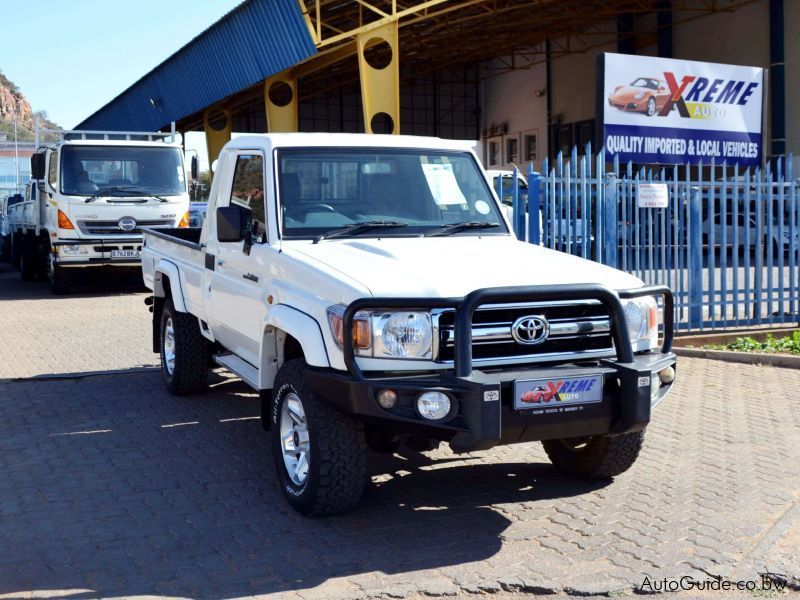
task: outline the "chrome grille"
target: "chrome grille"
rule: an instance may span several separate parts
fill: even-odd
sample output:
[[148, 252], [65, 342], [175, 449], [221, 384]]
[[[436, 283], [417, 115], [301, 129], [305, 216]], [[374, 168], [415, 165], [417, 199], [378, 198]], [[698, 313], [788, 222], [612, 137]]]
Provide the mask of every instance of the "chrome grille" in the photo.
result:
[[114, 235], [118, 235], [122, 236], [134, 234], [140, 234], [142, 228], [166, 228], [174, 226], [174, 220], [149, 220], [137, 221], [135, 227], [131, 230], [122, 230], [119, 226], [119, 219], [117, 220], [78, 220], [78, 227], [83, 234], [90, 235], [99, 235], [103, 236]]
[[[522, 363], [573, 360], [583, 360], [614, 356], [610, 319], [607, 311], [599, 301], [587, 301], [582, 302], [506, 304], [484, 305], [475, 312], [472, 325], [472, 349], [473, 363], [477, 365]], [[519, 344], [512, 335], [512, 326], [516, 320], [527, 316], [540, 316], [546, 319], [550, 327], [549, 335], [545, 341], [536, 345]], [[437, 328], [439, 356], [439, 362], [449, 363], [453, 361], [455, 333], [454, 329], [455, 311], [451, 310], [434, 311], [434, 321]]]

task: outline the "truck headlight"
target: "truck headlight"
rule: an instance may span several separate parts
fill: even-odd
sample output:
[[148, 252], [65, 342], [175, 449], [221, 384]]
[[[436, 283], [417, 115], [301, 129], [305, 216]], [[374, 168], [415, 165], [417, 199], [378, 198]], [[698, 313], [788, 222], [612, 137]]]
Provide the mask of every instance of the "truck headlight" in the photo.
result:
[[64, 245], [62, 246], [57, 246], [58, 252], [61, 255], [67, 256], [84, 255], [89, 253], [85, 247], [76, 245], [72, 246], [68, 245]]
[[405, 312], [381, 313], [373, 314], [374, 357], [391, 358], [410, 358], [423, 359], [432, 357], [432, 327], [430, 314], [423, 312], [403, 311]]
[[[433, 335], [431, 317], [427, 312], [404, 311], [400, 312], [369, 312], [361, 311], [356, 313], [353, 325], [353, 337], [356, 353], [361, 356], [371, 356], [379, 358], [431, 359]], [[343, 348], [343, 318], [345, 307], [341, 305], [333, 305], [326, 310], [332, 335], [339, 348]]]
[[659, 324], [658, 307], [655, 297], [650, 296], [621, 301], [625, 313], [626, 323], [634, 352], [640, 352], [655, 349], [658, 344], [658, 328]]

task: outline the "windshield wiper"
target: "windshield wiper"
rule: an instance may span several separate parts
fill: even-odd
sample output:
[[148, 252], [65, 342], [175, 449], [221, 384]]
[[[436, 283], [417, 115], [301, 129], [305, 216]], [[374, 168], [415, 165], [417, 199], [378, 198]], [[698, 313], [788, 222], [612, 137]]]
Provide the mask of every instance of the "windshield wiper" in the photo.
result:
[[[103, 196], [116, 194], [120, 192], [124, 192], [133, 196], [145, 196], [156, 199], [163, 203], [170, 202], [167, 198], [144, 191], [124, 186], [115, 186], [98, 191], [98, 193], [88, 198], [83, 202], [90, 203]], [[143, 202], [141, 201], [127, 200], [127, 202]]]
[[403, 227], [408, 225], [407, 223], [395, 221], [367, 221], [350, 224], [344, 227], [327, 232], [316, 237], [313, 242], [315, 244], [324, 239], [328, 239], [340, 237], [348, 237], [372, 229], [399, 227]]
[[442, 225], [440, 228], [428, 231], [424, 235], [425, 237], [429, 237], [446, 235], [467, 229], [482, 229], [500, 227], [499, 223], [493, 223], [485, 221], [469, 221]]

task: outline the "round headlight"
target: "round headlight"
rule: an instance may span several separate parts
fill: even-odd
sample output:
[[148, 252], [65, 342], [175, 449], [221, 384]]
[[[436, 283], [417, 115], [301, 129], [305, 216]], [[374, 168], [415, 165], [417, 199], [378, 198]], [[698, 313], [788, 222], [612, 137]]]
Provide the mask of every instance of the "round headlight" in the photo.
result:
[[432, 341], [432, 329], [429, 313], [403, 312], [381, 315], [377, 324], [377, 335], [376, 354], [395, 357], [424, 358], [430, 356]]
[[643, 92], [637, 92], [634, 98], [638, 100], [643, 98], [644, 94]]
[[631, 341], [637, 341], [645, 336], [648, 327], [647, 318], [647, 313], [641, 303], [637, 302], [635, 299], [626, 303], [624, 308], [625, 312], [626, 322]]
[[440, 420], [444, 418], [449, 414], [451, 407], [451, 403], [449, 398], [445, 393], [433, 391], [431, 392], [425, 392], [419, 395], [417, 401], [417, 409], [421, 417], [430, 420]]

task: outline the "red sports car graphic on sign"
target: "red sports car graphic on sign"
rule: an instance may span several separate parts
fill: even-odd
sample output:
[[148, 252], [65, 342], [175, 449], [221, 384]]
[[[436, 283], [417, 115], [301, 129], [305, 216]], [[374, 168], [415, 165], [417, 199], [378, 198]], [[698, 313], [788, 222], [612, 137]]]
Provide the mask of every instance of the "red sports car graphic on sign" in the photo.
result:
[[639, 77], [627, 86], [617, 86], [608, 99], [609, 105], [625, 111], [641, 112], [653, 117], [669, 100], [671, 94], [666, 82], [657, 78], [647, 77]]
[[547, 385], [539, 385], [532, 389], [523, 393], [520, 399], [523, 403], [536, 403], [549, 402], [552, 400], [558, 400], [558, 386], [553, 384], [552, 382], [548, 382]]

